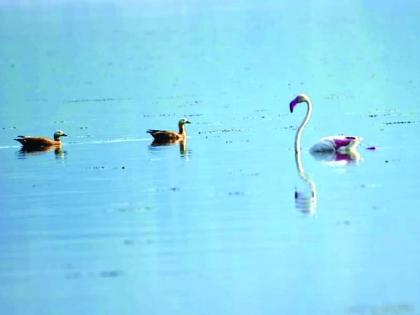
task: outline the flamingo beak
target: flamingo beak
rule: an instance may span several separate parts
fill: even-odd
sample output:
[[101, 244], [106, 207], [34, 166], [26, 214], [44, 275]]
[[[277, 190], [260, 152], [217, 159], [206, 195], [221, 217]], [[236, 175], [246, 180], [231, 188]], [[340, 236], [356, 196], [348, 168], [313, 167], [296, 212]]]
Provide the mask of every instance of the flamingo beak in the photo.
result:
[[290, 111], [292, 114], [293, 112], [293, 110], [295, 106], [299, 103], [298, 98], [297, 96], [296, 98], [291, 101], [289, 105]]

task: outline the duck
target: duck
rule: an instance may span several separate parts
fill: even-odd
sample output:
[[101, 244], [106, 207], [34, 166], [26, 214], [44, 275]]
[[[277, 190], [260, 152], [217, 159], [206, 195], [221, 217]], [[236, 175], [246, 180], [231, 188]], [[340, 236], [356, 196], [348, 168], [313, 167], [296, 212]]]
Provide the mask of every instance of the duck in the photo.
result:
[[[350, 135], [338, 135], [336, 136], [329, 136], [321, 138], [319, 141], [310, 148], [310, 152], [314, 155], [321, 153], [332, 152], [342, 153], [346, 153], [353, 152], [363, 139], [362, 137]], [[298, 128], [295, 137], [295, 151], [297, 146], [300, 146], [300, 141], [301, 135], [311, 116], [312, 112], [312, 103], [310, 99], [307, 95], [303, 94], [299, 94], [290, 102], [289, 107], [291, 113], [293, 113], [295, 106], [301, 103], [306, 103], [307, 107], [307, 111], [305, 116], [301, 124]]]
[[53, 135], [53, 139], [46, 137], [42, 137], [24, 136], [20, 135], [13, 139], [21, 143], [24, 148], [39, 149], [55, 146], [60, 146], [62, 143], [60, 138], [68, 135], [61, 130], [57, 130]]
[[186, 133], [185, 124], [190, 124], [192, 123], [185, 118], [183, 118], [178, 121], [179, 132], [174, 131], [162, 130], [151, 129], [147, 130], [147, 133], [151, 134], [154, 139], [153, 143], [157, 144], [161, 144], [176, 143], [180, 141], [185, 141], [186, 139]]

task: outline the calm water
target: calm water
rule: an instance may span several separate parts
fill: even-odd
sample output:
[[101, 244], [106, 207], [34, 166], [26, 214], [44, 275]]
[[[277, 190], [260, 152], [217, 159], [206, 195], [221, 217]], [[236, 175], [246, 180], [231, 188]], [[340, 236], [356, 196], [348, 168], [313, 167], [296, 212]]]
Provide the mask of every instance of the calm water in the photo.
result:
[[[420, 43], [418, 39], [420, 7], [417, 1], [349, 1], [197, 1], [91, 2], [2, 1], [0, 13], [0, 313], [7, 314], [420, 314], [419, 191], [419, 125]], [[359, 160], [345, 166], [314, 159], [306, 150], [321, 136], [342, 133], [356, 134], [364, 137]], [[305, 114], [303, 105], [290, 115], [287, 103], [300, 91], [312, 96], [314, 115], [303, 136], [302, 164], [317, 194], [309, 213], [303, 213], [295, 192], [310, 196], [310, 187], [297, 173], [293, 149], [294, 132]], [[13, 138], [18, 134], [51, 135], [58, 128], [69, 134], [60, 152], [22, 153]], [[186, 146], [151, 147], [147, 128], [174, 129], [183, 115], [192, 121]], [[376, 152], [364, 149], [376, 145]]]

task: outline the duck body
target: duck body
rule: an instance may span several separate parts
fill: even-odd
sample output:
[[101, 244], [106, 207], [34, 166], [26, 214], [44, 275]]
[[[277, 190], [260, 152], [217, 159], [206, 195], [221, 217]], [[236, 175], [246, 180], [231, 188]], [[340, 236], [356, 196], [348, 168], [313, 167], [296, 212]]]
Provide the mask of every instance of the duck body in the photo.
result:
[[40, 137], [22, 136], [18, 136], [15, 140], [21, 143], [23, 146], [28, 147], [46, 147], [50, 146], [61, 145], [61, 141], [56, 141], [52, 139], [44, 137]]
[[182, 119], [178, 122], [179, 132], [174, 131], [164, 130], [151, 129], [147, 130], [147, 133], [151, 134], [154, 139], [154, 143], [160, 144], [164, 144], [175, 143], [180, 141], [184, 141], [186, 139], [186, 135], [185, 124], [190, 124], [189, 120], [183, 119]]
[[37, 148], [44, 148], [54, 146], [60, 146], [62, 142], [61, 143], [60, 137], [65, 136], [67, 136], [64, 132], [60, 131], [58, 131], [54, 133], [54, 139], [53, 139], [46, 137], [21, 136], [16, 136], [18, 137], [13, 140], [15, 140], [22, 144], [23, 147], [28, 148], [36, 149]]
[[174, 131], [160, 130], [148, 129], [147, 133], [151, 134], [154, 139], [154, 141], [158, 142], [167, 143], [176, 142], [185, 139], [185, 135], [181, 134], [178, 133]]

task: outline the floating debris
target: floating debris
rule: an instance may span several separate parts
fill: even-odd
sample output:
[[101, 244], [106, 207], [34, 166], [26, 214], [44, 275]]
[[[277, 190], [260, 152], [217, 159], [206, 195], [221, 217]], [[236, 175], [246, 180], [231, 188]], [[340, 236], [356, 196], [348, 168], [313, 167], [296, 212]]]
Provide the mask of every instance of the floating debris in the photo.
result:
[[122, 275], [122, 272], [117, 270], [112, 270], [108, 271], [104, 271], [100, 272], [100, 277], [106, 278], [110, 278], [117, 277]]
[[92, 169], [96, 170], [101, 169], [105, 169], [105, 167], [103, 166], [92, 166], [87, 169]]
[[222, 133], [237, 132], [241, 132], [244, 130], [238, 129], [220, 129], [218, 130], [211, 130], [203, 131], [199, 131], [198, 134], [215, 133]]
[[392, 122], [386, 122], [383, 124], [388, 125], [403, 124], [408, 124], [415, 123], [415, 121], [396, 121]]
[[297, 127], [292, 125], [288, 125], [290, 126], [284, 126], [277, 128], [280, 129], [289, 130], [293, 130], [297, 129]]
[[76, 99], [64, 100], [64, 103], [77, 103], [94, 102], [107, 102], [120, 101], [124, 101], [131, 100], [131, 98], [94, 98], [92, 99]]
[[234, 191], [236, 192], [229, 192], [228, 195], [231, 196], [243, 196], [244, 194], [245, 193], [238, 191]]

